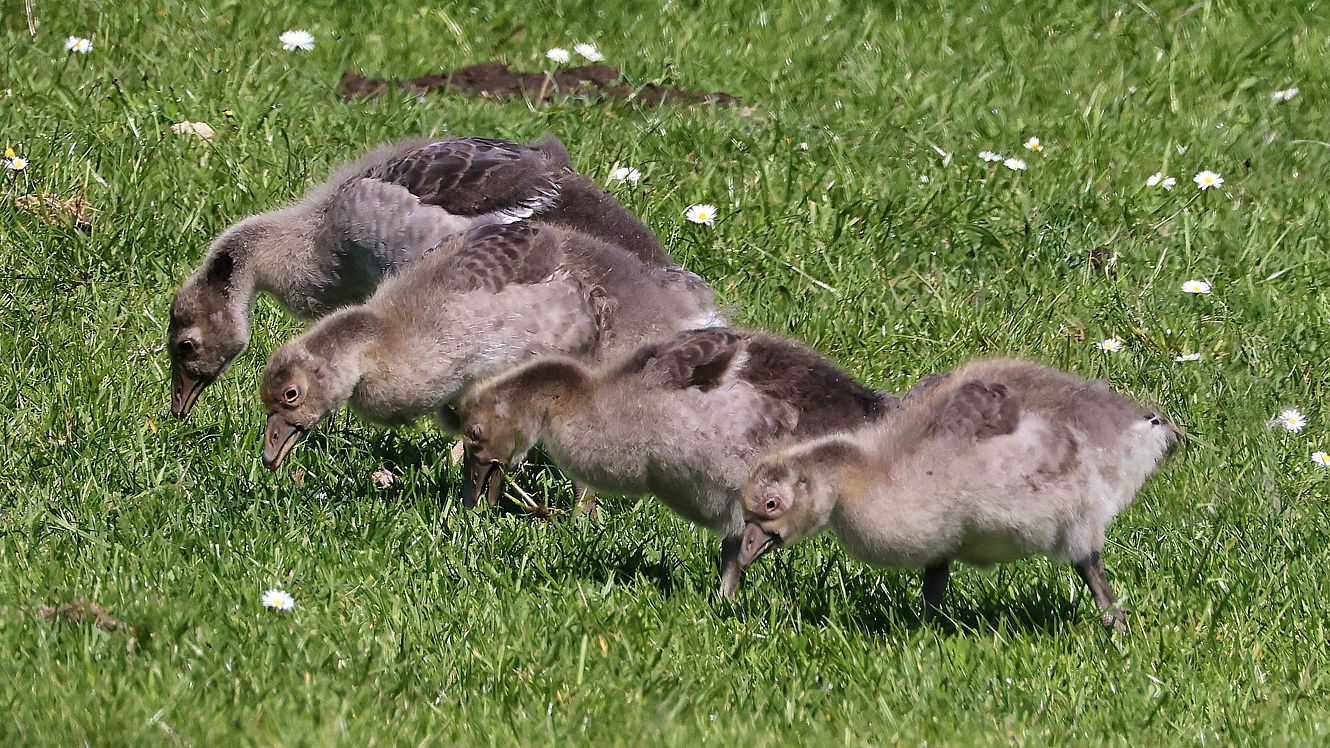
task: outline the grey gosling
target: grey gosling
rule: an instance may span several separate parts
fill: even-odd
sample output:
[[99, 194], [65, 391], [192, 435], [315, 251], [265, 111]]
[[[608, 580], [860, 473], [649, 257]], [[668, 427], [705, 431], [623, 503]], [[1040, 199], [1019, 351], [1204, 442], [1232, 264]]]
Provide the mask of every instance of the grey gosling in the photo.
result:
[[1175, 444], [1179, 432], [1162, 416], [1111, 391], [1103, 380], [1092, 381], [1027, 361], [996, 359], [970, 363], [949, 374], [929, 376], [909, 392], [893, 417], [879, 424], [774, 451], [756, 464], [742, 494], [747, 523], [739, 560], [745, 568], [770, 548], [788, 546], [829, 527], [850, 556], [871, 564], [923, 569], [924, 618], [929, 620], [942, 604], [952, 560], [986, 566], [1041, 554], [1072, 565], [1091, 592], [1109, 629], [1122, 627], [1123, 616], [1100, 561], [1108, 525], [1133, 499]]
[[716, 310], [713, 291], [701, 278], [680, 268], [649, 265], [622, 248], [579, 233], [534, 223], [477, 226], [454, 240], [462, 247], [429, 254], [412, 268], [387, 280], [365, 304], [338, 310], [271, 354], [259, 393], [268, 416], [263, 449], [263, 464], [275, 470], [288, 453], [323, 417], [347, 404], [370, 422], [403, 426], [432, 413], [447, 427], [456, 431], [456, 417], [449, 405], [475, 381], [549, 352], [592, 357], [633, 349], [643, 341], [668, 336], [682, 328], [723, 323]]
[[543, 358], [478, 384], [459, 406], [470, 467], [464, 490], [470, 497], [482, 492], [503, 466], [517, 464], [534, 445], [541, 444], [555, 464], [575, 480], [598, 490], [626, 495], [654, 494], [682, 517], [721, 535], [721, 595], [733, 596], [741, 580], [739, 552], [744, 523], [739, 494], [751, 467], [770, 447], [874, 422], [895, 408], [897, 398], [867, 387], [812, 350], [774, 335], [715, 328], [681, 332], [669, 340], [648, 344], [622, 360], [598, 368], [564, 357]]
[[253, 216], [230, 227], [213, 243], [200, 267], [179, 289], [172, 304], [167, 345], [172, 365], [172, 412], [185, 418], [204, 388], [217, 379], [249, 341], [252, 309], [259, 290], [273, 295], [292, 315], [317, 319], [335, 309], [364, 301], [382, 281], [449, 237], [478, 225], [533, 219], [578, 230], [629, 249], [645, 262], [664, 266], [671, 261], [649, 230], [603, 190], [573, 170], [566, 150], [558, 140], [551, 136], [530, 146], [483, 138], [405, 141], [380, 148], [341, 167], [293, 206]]

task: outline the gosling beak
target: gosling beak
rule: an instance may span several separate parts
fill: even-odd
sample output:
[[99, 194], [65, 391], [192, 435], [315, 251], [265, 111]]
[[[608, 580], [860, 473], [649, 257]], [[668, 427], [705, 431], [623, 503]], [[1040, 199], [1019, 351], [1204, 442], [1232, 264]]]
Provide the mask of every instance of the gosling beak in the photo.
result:
[[265, 430], [264, 446], [262, 459], [265, 467], [271, 470], [276, 470], [287, 454], [306, 434], [306, 429], [288, 422], [279, 414], [274, 414], [269, 417]]
[[503, 485], [502, 466], [498, 460], [482, 461], [477, 458], [473, 450], [468, 448], [465, 453], [463, 464], [463, 479], [462, 502], [464, 508], [471, 509], [476, 508], [480, 494], [484, 493], [490, 506], [496, 505]]
[[173, 414], [177, 417], [183, 419], [187, 417], [201, 392], [209, 382], [202, 378], [196, 378], [179, 368], [174, 368], [172, 376], [172, 389], [171, 406]]
[[765, 530], [756, 522], [751, 521], [746, 524], [740, 547], [738, 561], [740, 569], [745, 569], [769, 550], [780, 545], [781, 540], [779, 535]]

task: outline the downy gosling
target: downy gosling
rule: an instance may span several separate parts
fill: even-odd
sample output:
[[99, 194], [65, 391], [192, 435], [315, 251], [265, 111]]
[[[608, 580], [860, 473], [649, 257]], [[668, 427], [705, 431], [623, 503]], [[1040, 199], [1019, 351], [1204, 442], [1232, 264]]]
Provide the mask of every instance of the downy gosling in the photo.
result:
[[617, 201], [573, 169], [566, 149], [556, 138], [549, 137], [529, 146], [484, 138], [416, 139], [385, 146], [340, 167], [293, 206], [253, 216], [230, 227], [213, 243], [200, 267], [178, 290], [171, 306], [167, 343], [172, 367], [172, 412], [182, 418], [188, 415], [203, 389], [216, 380], [249, 341], [252, 311], [258, 291], [267, 292], [292, 314], [312, 320], [339, 308], [363, 302], [385, 280], [449, 237], [479, 225], [532, 219], [577, 230], [628, 249], [646, 263], [667, 266], [671, 261], [650, 231]]
[[770, 334], [715, 328], [681, 332], [671, 339], [649, 344], [620, 361], [596, 367], [564, 357], [543, 358], [478, 384], [459, 406], [467, 455], [464, 497], [473, 502], [503, 467], [517, 464], [537, 443], [570, 478], [599, 491], [629, 495], [654, 494], [679, 516], [721, 535], [721, 595], [732, 596], [741, 582], [739, 552], [744, 523], [739, 493], [753, 463], [771, 447], [876, 421], [895, 409], [897, 398], [862, 385], [815, 351]]
[[268, 416], [262, 461], [275, 470], [292, 447], [330, 413], [347, 404], [369, 421], [387, 425], [406, 425], [433, 413], [447, 429], [457, 430], [451, 404], [475, 381], [549, 352], [592, 358], [634, 348], [643, 341], [671, 335], [682, 328], [723, 323], [711, 289], [699, 276], [677, 267], [648, 265], [629, 251], [577, 232], [531, 223], [483, 225], [458, 238], [461, 248], [430, 254], [410, 269], [387, 280], [365, 304], [336, 311], [272, 353], [259, 393]]
[[829, 527], [849, 555], [870, 564], [923, 569], [924, 619], [931, 619], [943, 601], [952, 561], [987, 566], [1040, 554], [1072, 565], [1092, 593], [1107, 628], [1120, 628], [1124, 619], [1100, 561], [1108, 525], [1132, 501], [1175, 444], [1179, 432], [1162, 416], [1111, 391], [1104, 381], [1091, 381], [1028, 361], [997, 359], [970, 363], [949, 374], [928, 377], [908, 393], [893, 417], [879, 424], [773, 451], [755, 465], [742, 493], [746, 524], [739, 561], [745, 568], [770, 548], [790, 546]]

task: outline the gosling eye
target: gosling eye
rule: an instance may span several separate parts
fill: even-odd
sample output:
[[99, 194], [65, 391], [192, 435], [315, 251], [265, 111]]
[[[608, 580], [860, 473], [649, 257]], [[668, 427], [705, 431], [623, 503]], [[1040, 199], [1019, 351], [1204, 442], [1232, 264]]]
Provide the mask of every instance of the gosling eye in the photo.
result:
[[194, 340], [187, 338], [178, 341], [176, 345], [176, 349], [179, 354], [183, 356], [189, 356], [195, 353], [197, 349], [197, 345]]
[[767, 493], [759, 499], [759, 503], [755, 508], [753, 513], [758, 516], [765, 519], [774, 519], [782, 514], [786, 503], [781, 495], [774, 493]]
[[289, 386], [283, 394], [283, 400], [286, 405], [295, 405], [300, 397], [300, 392], [298, 388], [294, 386]]

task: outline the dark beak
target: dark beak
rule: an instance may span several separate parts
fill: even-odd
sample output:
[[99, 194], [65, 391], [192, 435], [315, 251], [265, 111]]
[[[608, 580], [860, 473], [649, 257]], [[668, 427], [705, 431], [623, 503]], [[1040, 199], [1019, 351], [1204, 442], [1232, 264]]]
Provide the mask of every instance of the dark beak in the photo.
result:
[[472, 449], [468, 448], [465, 452], [463, 463], [463, 479], [462, 502], [464, 508], [473, 509], [477, 506], [479, 496], [484, 493], [490, 506], [496, 505], [503, 486], [502, 466], [500, 462], [495, 460], [485, 461], [479, 460]]
[[769, 550], [780, 545], [780, 536], [766, 531], [756, 522], [751, 521], [746, 524], [740, 547], [738, 562], [740, 569], [745, 569]]
[[195, 378], [180, 368], [174, 366], [172, 377], [172, 389], [171, 406], [173, 414], [177, 417], [182, 419], [188, 416], [198, 397], [209, 382], [202, 378]]
[[270, 470], [276, 470], [287, 454], [306, 434], [306, 429], [288, 422], [279, 414], [273, 414], [268, 419], [264, 434], [263, 465]]

